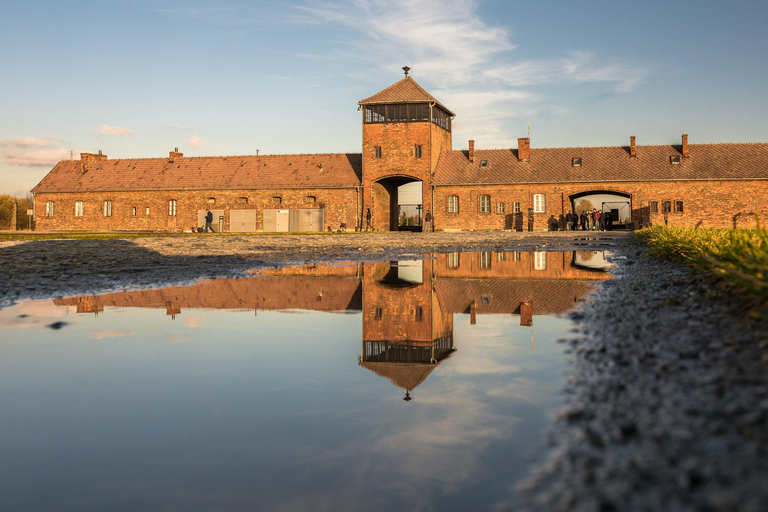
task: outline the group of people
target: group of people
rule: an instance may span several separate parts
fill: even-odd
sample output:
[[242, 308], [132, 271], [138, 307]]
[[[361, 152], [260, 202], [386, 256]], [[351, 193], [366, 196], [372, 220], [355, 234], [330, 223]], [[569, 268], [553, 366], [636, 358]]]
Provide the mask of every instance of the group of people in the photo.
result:
[[567, 230], [585, 230], [600, 231], [611, 230], [612, 226], [612, 216], [596, 209], [586, 209], [579, 215], [572, 211], [566, 214], [565, 218]]

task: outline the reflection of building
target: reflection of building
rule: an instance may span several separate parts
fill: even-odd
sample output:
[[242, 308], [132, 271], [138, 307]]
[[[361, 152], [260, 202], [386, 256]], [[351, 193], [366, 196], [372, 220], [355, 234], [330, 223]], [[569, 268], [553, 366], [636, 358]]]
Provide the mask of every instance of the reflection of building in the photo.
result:
[[607, 274], [578, 265], [586, 256], [577, 257], [572, 253], [476, 252], [441, 254], [425, 260], [363, 264], [325, 265], [266, 270], [261, 277], [211, 280], [189, 286], [57, 299], [55, 305], [76, 307], [78, 313], [98, 313], [109, 307], [135, 307], [164, 309], [171, 319], [188, 309], [267, 310], [308, 310], [329, 312], [362, 311], [362, 352], [359, 365], [389, 380], [409, 393], [425, 379], [455, 348], [453, 333], [453, 314], [469, 314], [473, 325], [478, 315], [491, 314], [519, 315], [521, 325], [532, 326], [534, 314], [562, 313], [570, 309], [576, 300], [587, 292], [592, 282], [607, 279]]

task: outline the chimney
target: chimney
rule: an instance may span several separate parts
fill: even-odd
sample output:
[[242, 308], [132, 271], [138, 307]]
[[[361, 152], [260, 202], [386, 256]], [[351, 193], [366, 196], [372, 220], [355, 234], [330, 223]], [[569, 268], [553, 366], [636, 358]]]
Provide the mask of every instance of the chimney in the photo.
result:
[[476, 325], [477, 309], [477, 304], [474, 300], [470, 302], [470, 324], [472, 325]]
[[518, 138], [518, 161], [530, 161], [530, 138], [526, 137], [527, 138]]
[[630, 136], [630, 157], [636, 157], [637, 155], [636, 144], [636, 140], [635, 136]]
[[528, 302], [521, 302], [519, 307], [520, 311], [520, 325], [523, 326], [529, 326], [529, 327], [533, 325], [533, 312], [532, 303]]
[[474, 140], [469, 140], [469, 144], [468, 157], [470, 163], [474, 163]]
[[99, 150], [98, 154], [88, 153], [80, 153], [82, 172], [84, 173], [88, 171], [92, 167], [95, 162], [107, 159], [107, 156], [102, 154], [102, 150]]
[[173, 162], [177, 158], [182, 158], [184, 154], [178, 151], [178, 147], [176, 147], [173, 151], [169, 152], [169, 162]]
[[688, 158], [689, 156], [688, 143], [688, 134], [683, 134], [682, 137], [682, 150], [681, 150], [683, 158]]

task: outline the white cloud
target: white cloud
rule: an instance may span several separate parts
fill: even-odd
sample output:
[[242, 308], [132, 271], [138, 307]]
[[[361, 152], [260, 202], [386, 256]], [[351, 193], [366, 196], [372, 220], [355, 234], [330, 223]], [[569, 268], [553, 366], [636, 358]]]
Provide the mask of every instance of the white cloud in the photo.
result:
[[[564, 49], [561, 58], [520, 61], [515, 59], [515, 45], [509, 31], [481, 18], [478, 13], [479, 0], [348, 0], [315, 2], [306, 7], [299, 7], [306, 17], [305, 23], [341, 24], [357, 32], [362, 39], [352, 44], [362, 50], [358, 55], [376, 55], [375, 68], [397, 69], [406, 62], [413, 68], [412, 74], [417, 81], [427, 77], [433, 95], [459, 115], [453, 135], [476, 137], [485, 147], [510, 146], [511, 138], [507, 126], [513, 118], [542, 111], [542, 104], [550, 99], [531, 92], [530, 87], [549, 84], [564, 85], [584, 83], [600, 84], [601, 92], [624, 94], [631, 92], [648, 75], [646, 70], [627, 67], [622, 64], [601, 63], [589, 52]], [[546, 106], [548, 112], [564, 112], [564, 108], [552, 103]]]
[[16, 137], [18, 138], [0, 140], [0, 146], [8, 146], [21, 148], [26, 147], [47, 147], [56, 146], [55, 142], [65, 142], [65, 139], [54, 137], [47, 136], [43, 137]]
[[[4, 150], [5, 162], [10, 165], [15, 165], [33, 167], [50, 167], [62, 160], [66, 160], [70, 158], [70, 151], [65, 149], [60, 148], [58, 149], [43, 149], [21, 152], [10, 150]], [[79, 158], [79, 153], [74, 153], [73, 158]]]
[[199, 137], [195, 136], [191, 136], [188, 141], [188, 145], [193, 148], [197, 149], [203, 147], [204, 143], [203, 139]]
[[172, 124], [174, 123], [170, 124], [170, 127], [176, 129], [188, 131], [193, 129], [193, 127], [191, 126], [182, 125], [178, 124]]
[[127, 128], [113, 127], [103, 124], [97, 127], [97, 131], [102, 134], [109, 135], [127, 136], [136, 133], [136, 131]]

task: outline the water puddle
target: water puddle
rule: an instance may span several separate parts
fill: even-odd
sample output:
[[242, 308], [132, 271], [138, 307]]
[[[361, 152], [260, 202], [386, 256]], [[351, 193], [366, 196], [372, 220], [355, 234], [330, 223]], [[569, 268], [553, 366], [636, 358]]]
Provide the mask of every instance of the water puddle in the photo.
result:
[[545, 432], [560, 406], [565, 360], [559, 338], [566, 337], [573, 324], [562, 315], [596, 283], [608, 278], [605, 252], [580, 250], [574, 253], [481, 252], [444, 254], [395, 262], [333, 264], [262, 271], [250, 278], [209, 280], [199, 285], [25, 302], [0, 311], [0, 389], [2, 469], [0, 496], [8, 510], [150, 510], [155, 509], [276, 510], [486, 510], [515, 505], [514, 487], [543, 453]]

